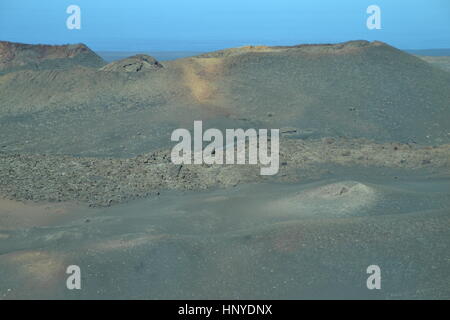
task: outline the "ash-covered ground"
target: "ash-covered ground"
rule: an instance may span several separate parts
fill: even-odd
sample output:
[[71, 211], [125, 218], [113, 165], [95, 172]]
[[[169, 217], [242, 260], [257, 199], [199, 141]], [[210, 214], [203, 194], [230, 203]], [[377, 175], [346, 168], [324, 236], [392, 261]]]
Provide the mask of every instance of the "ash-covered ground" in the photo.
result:
[[[353, 41], [335, 45], [304, 45], [292, 47], [248, 46], [162, 62], [141, 54], [108, 64], [84, 45], [58, 46], [36, 46], [0, 42], [0, 299], [104, 299], [306, 299], [310, 298], [427, 299], [449, 299], [450, 289], [450, 76], [442, 59], [418, 58], [381, 42]], [[174, 165], [170, 158], [170, 133], [177, 128], [192, 128], [193, 120], [203, 120], [205, 128], [281, 128], [279, 174], [261, 177], [259, 165]], [[67, 266], [79, 265], [82, 273], [82, 289], [71, 291], [66, 288]], [[381, 266], [382, 290], [368, 290], [366, 268], [371, 265]]]

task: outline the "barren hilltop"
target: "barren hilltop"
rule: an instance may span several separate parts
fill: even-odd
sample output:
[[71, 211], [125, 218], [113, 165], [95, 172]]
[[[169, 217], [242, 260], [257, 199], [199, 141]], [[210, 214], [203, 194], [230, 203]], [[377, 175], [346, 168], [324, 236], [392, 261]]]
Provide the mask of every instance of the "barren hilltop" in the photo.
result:
[[26, 69], [38, 70], [39, 69], [68, 68], [79, 65], [96, 68], [100, 67], [106, 63], [96, 54], [85, 45], [83, 44], [59, 45], [34, 45], [4, 41], [0, 41], [0, 74], [8, 72]]
[[[13, 152], [39, 152], [102, 156], [127, 156], [140, 154], [167, 145], [170, 132], [175, 128], [188, 127], [198, 118], [215, 127], [247, 127], [292, 128], [301, 137], [342, 136], [373, 139], [381, 142], [400, 141], [433, 145], [450, 141], [449, 129], [450, 107], [450, 73], [436, 68], [420, 59], [381, 42], [352, 41], [333, 45], [304, 45], [289, 47], [250, 46], [219, 51], [188, 58], [161, 63], [149, 56], [139, 55], [105, 65], [97, 55], [83, 45], [65, 46], [24, 45], [3, 42], [1, 52], [2, 70], [15, 69], [0, 77], [0, 116], [3, 150]], [[24, 134], [19, 137], [16, 130], [21, 130]]]

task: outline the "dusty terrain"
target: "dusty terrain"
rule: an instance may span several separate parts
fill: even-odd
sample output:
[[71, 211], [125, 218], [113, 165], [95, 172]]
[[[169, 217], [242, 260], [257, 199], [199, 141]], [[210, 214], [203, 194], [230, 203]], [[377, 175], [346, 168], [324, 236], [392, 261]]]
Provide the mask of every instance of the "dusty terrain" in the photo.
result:
[[[0, 299], [58, 298], [181, 299], [217, 298], [278, 299], [323, 298], [416, 299], [449, 299], [450, 289], [450, 73], [433, 59], [415, 57], [381, 42], [354, 41], [333, 45], [303, 45], [291, 47], [248, 46], [162, 62], [145, 55], [136, 55], [108, 64], [84, 45], [37, 46], [0, 42]], [[192, 129], [193, 121], [202, 119], [206, 128], [280, 128], [280, 172], [273, 177], [261, 177], [258, 165], [174, 165], [170, 160], [170, 133], [177, 128]], [[65, 269], [74, 263], [82, 268], [82, 291], [67, 291]], [[366, 289], [366, 268], [374, 263], [382, 268], [382, 291]]]
[[[383, 170], [368, 172], [365, 168], [359, 172], [352, 170], [310, 183], [240, 185], [234, 188], [200, 192], [167, 192], [154, 199], [147, 199], [104, 209], [87, 209], [71, 215], [71, 220], [43, 227], [7, 229], [1, 231], [0, 252], [0, 297], [7, 299], [27, 298], [102, 299], [106, 298], [191, 299], [205, 298], [260, 299], [348, 298], [359, 299], [447, 299], [449, 295], [449, 241], [450, 220], [448, 191], [450, 186], [449, 180], [424, 176], [413, 177], [411, 173], [393, 172], [399, 179], [382, 177]], [[72, 264], [80, 265], [82, 272], [82, 291], [65, 290], [65, 268]], [[378, 264], [382, 269], [382, 291], [369, 291], [365, 286], [367, 265]]]
[[323, 169], [324, 166], [365, 167], [369, 169], [378, 167], [410, 170], [412, 172], [424, 169], [434, 170], [444, 176], [450, 173], [450, 144], [436, 147], [419, 147], [414, 145], [394, 143], [380, 144], [365, 140], [325, 138], [318, 140], [282, 139], [280, 149], [280, 172], [273, 177], [261, 176], [258, 165], [174, 165], [170, 159], [170, 150], [162, 150], [127, 159], [117, 158], [86, 158], [52, 155], [40, 155], [0, 154], [0, 168], [3, 173], [0, 177], [0, 193], [12, 199], [42, 201], [76, 201], [86, 203], [92, 206], [106, 206], [144, 197], [154, 197], [167, 190], [199, 190], [228, 187], [243, 183], [270, 181], [295, 182], [316, 177], [328, 171]]

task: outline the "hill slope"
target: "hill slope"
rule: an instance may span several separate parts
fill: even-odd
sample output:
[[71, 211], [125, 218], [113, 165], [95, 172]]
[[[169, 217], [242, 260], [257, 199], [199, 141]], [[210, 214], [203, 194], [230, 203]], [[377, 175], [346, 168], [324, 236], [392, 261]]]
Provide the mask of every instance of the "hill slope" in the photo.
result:
[[[102, 68], [97, 68], [75, 65], [69, 69], [37, 70], [21, 70], [0, 76], [0, 118], [3, 152], [37, 152], [75, 154], [102, 156], [125, 156], [134, 155], [169, 145], [172, 130], [180, 127], [191, 128], [194, 120], [203, 119], [207, 126], [219, 128], [259, 127], [292, 128], [300, 138], [331, 136], [361, 137], [381, 141], [417, 142], [423, 144], [439, 144], [450, 142], [450, 73], [437, 69], [424, 61], [381, 42], [354, 41], [333, 45], [303, 45], [291, 47], [277, 47], [251, 46], [214, 52], [194, 57], [165, 62], [163, 67], [155, 60], [147, 56], [130, 57]], [[137, 72], [143, 65], [151, 72]]]
[[104, 65], [104, 61], [84, 44], [62, 45], [34, 45], [10, 42], [6, 41], [0, 41], [0, 74], [8, 72], [26, 69], [40, 70], [41, 69], [54, 69], [67, 68], [77, 65], [99, 68]]

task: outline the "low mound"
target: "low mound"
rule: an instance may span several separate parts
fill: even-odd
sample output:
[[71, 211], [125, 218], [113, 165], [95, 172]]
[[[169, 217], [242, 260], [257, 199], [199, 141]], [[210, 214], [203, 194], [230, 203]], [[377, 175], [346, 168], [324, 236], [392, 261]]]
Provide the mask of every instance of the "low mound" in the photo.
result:
[[62, 45], [36, 45], [17, 43], [5, 41], [0, 41], [0, 73], [25, 69], [42, 69], [70, 67], [76, 65], [80, 65], [90, 67], [99, 67], [105, 65], [104, 61], [84, 44]]
[[358, 216], [367, 212], [370, 207], [374, 205], [377, 199], [377, 194], [375, 189], [365, 184], [354, 181], [343, 181], [324, 185], [314, 188], [301, 191], [276, 200], [271, 203], [268, 210], [281, 210], [293, 214], [297, 217], [308, 217], [313, 216], [319, 218], [327, 217], [331, 216], [336, 217], [340, 216], [345, 217], [354, 215]]
[[370, 197], [374, 194], [374, 190], [368, 186], [355, 181], [345, 181], [341, 182], [335, 183], [325, 185], [305, 192], [299, 193], [295, 198], [300, 201], [308, 199], [327, 200], [334, 200], [341, 197]]
[[100, 69], [102, 71], [125, 72], [140, 72], [151, 71], [163, 68], [162, 64], [152, 57], [144, 54], [139, 54], [134, 56], [123, 59], [109, 64], [105, 66]]

